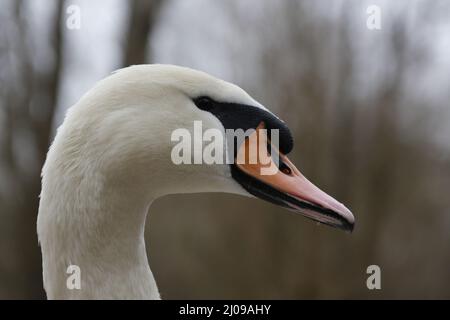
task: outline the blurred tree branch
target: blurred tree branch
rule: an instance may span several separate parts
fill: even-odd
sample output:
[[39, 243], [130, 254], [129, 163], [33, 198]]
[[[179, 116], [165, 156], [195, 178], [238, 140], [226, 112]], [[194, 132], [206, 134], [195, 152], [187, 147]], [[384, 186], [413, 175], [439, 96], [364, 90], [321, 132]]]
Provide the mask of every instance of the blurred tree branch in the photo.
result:
[[129, 26], [126, 35], [126, 42], [123, 60], [123, 66], [126, 66], [145, 63], [147, 61], [148, 41], [156, 21], [162, 2], [162, 0], [132, 0], [131, 3], [129, 15]]
[[[36, 221], [39, 203], [40, 183], [40, 174], [50, 142], [52, 125], [58, 97], [62, 56], [62, 20], [64, 7], [64, 1], [57, 1], [54, 10], [54, 17], [51, 21], [49, 38], [51, 44], [50, 48], [54, 60], [50, 70], [43, 72], [37, 72], [33, 65], [33, 55], [29, 40], [33, 38], [33, 30], [27, 24], [27, 19], [24, 15], [25, 1], [15, 1], [11, 13], [14, 17], [10, 22], [17, 31], [18, 36], [13, 39], [9, 38], [10, 42], [8, 46], [16, 58], [17, 65], [9, 68], [9, 79], [17, 79], [6, 83], [6, 126], [3, 130], [5, 134], [2, 140], [5, 148], [2, 153], [1, 163], [7, 170], [11, 180], [11, 186], [16, 186], [11, 193], [13, 197], [0, 197], [2, 207], [5, 208], [4, 217], [6, 228], [6, 237], [13, 235], [14, 242], [8, 241], [10, 255], [0, 255], [1, 266], [7, 265], [6, 270], [0, 270], [0, 275], [4, 279], [0, 292], [0, 296], [5, 295], [10, 298], [45, 298], [42, 283], [41, 256], [36, 233]], [[32, 159], [28, 159], [26, 163], [33, 163], [28, 168], [18, 163], [17, 148], [26, 149], [33, 154]], [[30, 107], [38, 99], [46, 103], [39, 106], [39, 116], [30, 112]], [[22, 145], [17, 146], [17, 137], [23, 137]]]

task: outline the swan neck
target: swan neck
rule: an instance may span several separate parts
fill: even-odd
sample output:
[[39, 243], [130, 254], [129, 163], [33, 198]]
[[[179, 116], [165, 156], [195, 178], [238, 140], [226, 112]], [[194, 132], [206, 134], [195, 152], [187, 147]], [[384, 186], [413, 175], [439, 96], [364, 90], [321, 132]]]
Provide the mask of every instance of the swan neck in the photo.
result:
[[[159, 299], [160, 296], [147, 258], [144, 235], [145, 223], [148, 209], [152, 201], [148, 196], [131, 189], [125, 184], [107, 180], [100, 174], [90, 174], [81, 178], [77, 175], [71, 176], [60, 175], [57, 180], [50, 176], [44, 176], [38, 222], [38, 231], [43, 257], [43, 267], [44, 285], [49, 299]], [[74, 287], [74, 270], [72, 266], [79, 267], [79, 288]]]

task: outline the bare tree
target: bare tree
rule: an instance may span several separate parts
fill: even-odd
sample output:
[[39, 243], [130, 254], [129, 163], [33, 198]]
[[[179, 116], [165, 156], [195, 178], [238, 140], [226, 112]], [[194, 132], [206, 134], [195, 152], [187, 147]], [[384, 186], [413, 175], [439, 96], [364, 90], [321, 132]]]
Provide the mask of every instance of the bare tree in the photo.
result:
[[[10, 20], [17, 31], [17, 37], [8, 39], [8, 48], [17, 48], [14, 52], [18, 62], [17, 69], [10, 69], [10, 79], [19, 79], [15, 84], [13, 80], [5, 84], [7, 89], [5, 108], [7, 126], [4, 130], [2, 164], [8, 171], [14, 186], [13, 196], [0, 199], [5, 210], [2, 214], [6, 214], [10, 219], [4, 218], [9, 229], [7, 235], [14, 235], [15, 241], [6, 243], [10, 246], [6, 249], [10, 254], [1, 256], [2, 265], [15, 265], [14, 270], [7, 270], [6, 273], [0, 272], [5, 285], [0, 288], [0, 296], [4, 295], [10, 298], [41, 298], [45, 297], [42, 285], [41, 257], [36, 234], [36, 220], [39, 202], [40, 184], [40, 171], [45, 159], [51, 137], [51, 129], [58, 96], [62, 54], [62, 38], [61, 21], [63, 13], [64, 1], [58, 1], [54, 9], [54, 18], [51, 22], [50, 30], [50, 50], [54, 57], [54, 62], [49, 71], [39, 73], [34, 69], [32, 61], [33, 53], [28, 40], [33, 37], [33, 31], [27, 25], [26, 17], [24, 17], [24, 1], [15, 1], [12, 14], [15, 18]], [[28, 159], [31, 165], [26, 168], [17, 163], [15, 153], [18, 148], [30, 148], [32, 160]], [[31, 104], [37, 101], [44, 101], [46, 105], [38, 105], [39, 116], [29, 112]], [[23, 137], [24, 140], [17, 141], [17, 137]]]
[[124, 50], [123, 65], [126, 66], [145, 63], [147, 61], [148, 47], [148, 40], [151, 35], [152, 31], [157, 19], [158, 13], [161, 7], [162, 1], [160, 0], [132, 0], [129, 13], [129, 23], [126, 35], [126, 42]]

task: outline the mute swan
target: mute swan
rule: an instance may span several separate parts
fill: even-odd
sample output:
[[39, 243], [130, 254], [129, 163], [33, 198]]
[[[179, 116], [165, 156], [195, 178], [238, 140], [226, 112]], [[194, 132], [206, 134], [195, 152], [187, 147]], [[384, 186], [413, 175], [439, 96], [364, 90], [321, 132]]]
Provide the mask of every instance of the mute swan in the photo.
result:
[[[166, 194], [204, 192], [225, 192], [258, 197], [288, 208], [320, 222], [347, 230], [352, 230], [354, 222], [353, 214], [344, 206], [306, 180], [285, 155], [293, 148], [292, 136], [285, 124], [239, 87], [213, 77], [205, 73], [182, 67], [166, 65], [138, 65], [119, 70], [98, 83], [69, 110], [50, 148], [42, 172], [42, 186], [37, 224], [37, 230], [43, 258], [43, 280], [48, 299], [161, 299], [147, 259], [144, 238], [144, 226], [149, 207], [153, 200]], [[232, 128], [257, 128], [260, 124], [280, 130], [279, 150], [284, 168], [274, 175], [261, 176], [254, 166], [229, 164], [175, 165], [171, 160], [171, 133], [178, 128], [192, 128], [192, 122], [201, 120], [204, 127], [222, 130]], [[67, 267], [74, 264], [80, 268], [81, 288], [72, 290], [67, 287]]]

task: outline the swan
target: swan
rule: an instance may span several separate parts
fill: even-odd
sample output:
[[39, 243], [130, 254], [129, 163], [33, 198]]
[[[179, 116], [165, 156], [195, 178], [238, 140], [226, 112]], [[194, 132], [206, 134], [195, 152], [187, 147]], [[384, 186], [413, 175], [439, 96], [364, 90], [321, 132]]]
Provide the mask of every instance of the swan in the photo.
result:
[[[160, 294], [148, 263], [144, 239], [144, 227], [149, 207], [155, 199], [168, 194], [206, 192], [224, 192], [260, 198], [297, 212], [319, 222], [349, 231], [353, 230], [354, 218], [350, 210], [307, 180], [285, 155], [293, 148], [292, 136], [286, 124], [243, 90], [237, 86], [196, 70], [172, 65], [137, 65], [118, 70], [99, 82], [68, 110], [49, 150], [42, 171], [42, 185], [37, 223], [38, 238], [42, 253], [43, 281], [48, 299], [160, 299]], [[223, 132], [227, 129], [259, 129], [263, 127], [279, 130], [279, 169], [274, 175], [263, 175], [257, 170], [262, 164], [234, 164], [225, 163], [182, 165], [174, 164], [171, 158], [174, 142], [170, 140], [172, 132], [180, 127], [192, 131], [194, 121], [201, 121], [204, 128], [213, 128]], [[67, 284], [68, 268], [74, 265], [80, 269], [80, 288], [69, 288]], [[240, 150], [248, 148], [250, 139], [246, 139], [244, 143], [235, 146]]]

